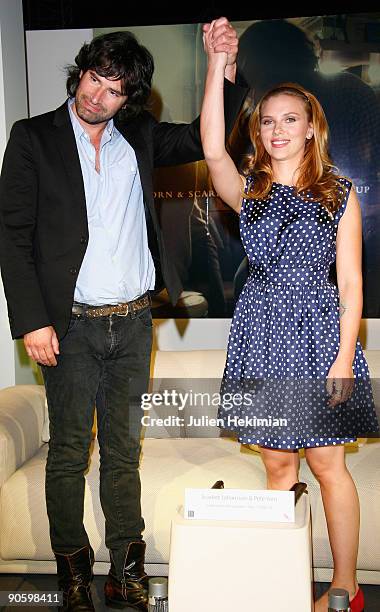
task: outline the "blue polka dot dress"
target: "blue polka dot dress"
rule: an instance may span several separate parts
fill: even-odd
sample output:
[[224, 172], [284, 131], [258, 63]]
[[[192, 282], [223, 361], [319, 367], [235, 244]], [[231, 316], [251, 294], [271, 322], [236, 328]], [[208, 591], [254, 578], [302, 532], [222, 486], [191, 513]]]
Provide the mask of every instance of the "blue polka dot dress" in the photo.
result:
[[[334, 216], [310, 197], [297, 195], [294, 187], [273, 183], [270, 195], [264, 200], [243, 198], [240, 216], [240, 234], [249, 262], [249, 276], [236, 305], [230, 331], [226, 363], [221, 388], [222, 401], [218, 414], [226, 429], [237, 432], [240, 442], [257, 444], [271, 448], [291, 449], [340, 444], [379, 430], [372, 394], [368, 368], [361, 345], [357, 342], [353, 367], [355, 386], [351, 397], [333, 410], [327, 410], [326, 376], [338, 353], [340, 332], [338, 288], [329, 280], [329, 270], [336, 257], [336, 237], [339, 222], [345, 210], [351, 186], [347, 179], [339, 179], [338, 187], [344, 194], [344, 200]], [[248, 177], [246, 187], [246, 193], [253, 179]]]

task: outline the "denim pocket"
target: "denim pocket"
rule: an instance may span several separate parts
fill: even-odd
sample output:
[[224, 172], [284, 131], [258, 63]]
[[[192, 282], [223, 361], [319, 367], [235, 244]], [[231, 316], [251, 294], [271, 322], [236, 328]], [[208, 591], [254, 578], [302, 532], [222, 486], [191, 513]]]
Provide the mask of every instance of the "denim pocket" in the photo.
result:
[[72, 331], [75, 327], [76, 328], [81, 318], [80, 316], [71, 316], [68, 328], [65, 335]]
[[143, 310], [136, 314], [136, 318], [144, 327], [148, 328], [152, 328], [153, 325], [152, 320], [152, 316], [150, 308], [147, 308]]

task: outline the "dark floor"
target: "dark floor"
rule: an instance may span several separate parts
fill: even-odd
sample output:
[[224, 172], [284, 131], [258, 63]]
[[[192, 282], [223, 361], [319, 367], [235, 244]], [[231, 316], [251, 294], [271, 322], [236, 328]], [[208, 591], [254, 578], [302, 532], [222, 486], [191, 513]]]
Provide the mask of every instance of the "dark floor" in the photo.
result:
[[[54, 591], [56, 588], [56, 577], [52, 575], [28, 574], [30, 575], [0, 574], [0, 591], [9, 591], [28, 592], [39, 591]], [[380, 612], [380, 585], [361, 585], [364, 593], [366, 605], [365, 612]], [[109, 611], [111, 609], [105, 606], [103, 598], [103, 588], [105, 576], [95, 576], [92, 587], [93, 598], [96, 611], [103, 612]], [[35, 607], [21, 606], [12, 606], [8, 607], [1, 607], [1, 610], [5, 612], [35, 610], [39, 609]], [[316, 583], [316, 594], [318, 598], [328, 587], [328, 583]], [[131, 608], [124, 608], [125, 612], [137, 612]], [[45, 609], [57, 611], [57, 607], [47, 607], [46, 605]]]

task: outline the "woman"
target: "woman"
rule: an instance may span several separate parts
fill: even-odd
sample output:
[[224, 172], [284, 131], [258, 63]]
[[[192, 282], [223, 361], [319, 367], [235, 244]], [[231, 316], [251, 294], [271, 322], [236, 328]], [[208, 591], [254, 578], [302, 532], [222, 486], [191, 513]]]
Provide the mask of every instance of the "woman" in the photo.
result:
[[[336, 176], [327, 152], [328, 128], [322, 109], [314, 96], [296, 84], [282, 84], [267, 93], [253, 112], [249, 127], [254, 152], [247, 160], [246, 176], [240, 175], [225, 148], [223, 110], [223, 73], [229, 57], [221, 46], [213, 48], [213, 25], [204, 28], [204, 43], [209, 62], [201, 118], [201, 133], [205, 157], [216, 191], [240, 216], [240, 232], [250, 265], [250, 274], [238, 301], [232, 322], [222, 389], [224, 393], [242, 383], [254, 381], [254, 397], [259, 399], [257, 408], [261, 408], [269, 396], [263, 394], [266, 384], [275, 381], [322, 381], [330, 397], [322, 408], [332, 407], [339, 414], [339, 405], [353, 401], [360, 405], [360, 422], [356, 429], [351, 422], [342, 424], [345, 435], [332, 435], [340, 429], [335, 423], [320, 430], [325, 435], [311, 435], [315, 428], [315, 418], [322, 415], [320, 387], [296, 389], [280, 385], [272, 392], [270, 408], [281, 398], [291, 410], [293, 430], [267, 432], [251, 427], [228, 427], [239, 431], [239, 441], [259, 444], [267, 475], [268, 488], [288, 490], [298, 480], [299, 458], [297, 450], [304, 447], [307, 462], [320, 484], [334, 563], [333, 587], [345, 588], [349, 593], [352, 612], [361, 612], [364, 607], [363, 594], [356, 581], [356, 567], [359, 533], [359, 500], [353, 480], [345, 465], [344, 442], [355, 438], [351, 430], [367, 432], [379, 430], [369, 389], [369, 371], [357, 338], [362, 309], [361, 246], [361, 223], [360, 206], [350, 181]], [[319, 404], [312, 414], [314, 428], [305, 425], [305, 405], [315, 402], [318, 397]], [[336, 257], [338, 289], [328, 280], [329, 267]], [[328, 592], [316, 602], [315, 612], [327, 612]], [[368, 385], [353, 391], [353, 378], [365, 379]], [[234, 415], [244, 415], [244, 406], [231, 410]], [[258, 379], [265, 382], [262, 388], [256, 383]]]

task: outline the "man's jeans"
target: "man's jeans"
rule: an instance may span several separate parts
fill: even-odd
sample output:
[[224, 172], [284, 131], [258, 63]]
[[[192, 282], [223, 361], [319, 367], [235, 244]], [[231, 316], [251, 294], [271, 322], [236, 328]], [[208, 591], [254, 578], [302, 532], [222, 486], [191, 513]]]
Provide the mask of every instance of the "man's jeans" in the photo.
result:
[[88, 544], [89, 540], [83, 525], [85, 471], [88, 465], [95, 406], [97, 413], [97, 431], [100, 449], [100, 499], [106, 522], [105, 541], [108, 549], [121, 549], [130, 541], [141, 539], [144, 523], [141, 513], [140, 497], [141, 489], [139, 473], [140, 439], [142, 410], [139, 402], [141, 395], [148, 389], [152, 333], [152, 322], [150, 310], [145, 308], [133, 317], [114, 316], [91, 319], [82, 317], [72, 319], [67, 334], [61, 341], [57, 367], [42, 367], [49, 408], [50, 438], [46, 472], [46, 497], [52, 547], [54, 552], [71, 553]]

